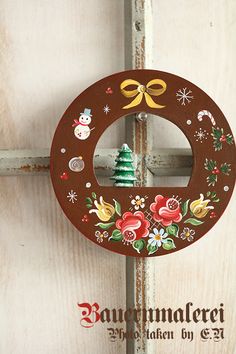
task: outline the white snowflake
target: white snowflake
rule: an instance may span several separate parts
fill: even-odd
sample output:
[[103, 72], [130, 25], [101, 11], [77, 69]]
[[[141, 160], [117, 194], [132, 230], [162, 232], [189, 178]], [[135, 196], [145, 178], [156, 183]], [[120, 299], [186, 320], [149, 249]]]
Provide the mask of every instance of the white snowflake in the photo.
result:
[[72, 189], [68, 194], [67, 197], [69, 200], [70, 203], [71, 201], [74, 205], [75, 201], [77, 201], [77, 196], [76, 191], [75, 193]]
[[197, 143], [199, 140], [202, 144], [203, 140], [207, 140], [207, 136], [209, 135], [205, 129], [204, 131], [201, 127], [198, 131], [195, 131], [194, 138], [195, 136]]
[[111, 109], [109, 109], [111, 108], [107, 105], [103, 107], [103, 110], [105, 114], [108, 114]]
[[180, 103], [181, 101], [181, 105], [185, 105], [186, 103], [190, 103], [194, 98], [195, 97], [191, 95], [192, 91], [187, 88], [182, 88], [184, 89], [179, 89], [177, 93], [176, 94], [177, 99]]

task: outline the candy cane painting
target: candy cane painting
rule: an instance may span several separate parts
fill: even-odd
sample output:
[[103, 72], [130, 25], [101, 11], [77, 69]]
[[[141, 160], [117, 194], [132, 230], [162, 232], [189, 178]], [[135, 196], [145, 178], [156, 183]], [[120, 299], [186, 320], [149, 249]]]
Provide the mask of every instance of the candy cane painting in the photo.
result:
[[203, 110], [198, 113], [198, 117], [197, 117], [200, 122], [202, 121], [204, 116], [208, 116], [213, 126], [217, 125], [216, 124], [215, 120], [212, 114], [210, 114], [212, 113], [206, 110]]

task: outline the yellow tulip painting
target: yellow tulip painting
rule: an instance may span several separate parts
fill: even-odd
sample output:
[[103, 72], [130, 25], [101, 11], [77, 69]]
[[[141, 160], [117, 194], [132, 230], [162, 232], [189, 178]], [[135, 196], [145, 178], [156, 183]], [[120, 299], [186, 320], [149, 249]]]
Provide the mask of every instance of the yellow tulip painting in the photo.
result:
[[199, 219], [203, 218], [207, 215], [210, 210], [214, 209], [214, 207], [212, 206], [208, 206], [208, 203], [212, 200], [208, 199], [204, 200], [204, 195], [202, 194], [200, 194], [200, 199], [193, 201], [190, 205], [190, 210], [194, 216], [195, 217]]
[[88, 212], [91, 214], [92, 213], [96, 213], [96, 214], [101, 221], [106, 222], [110, 220], [115, 213], [115, 208], [110, 204], [104, 201], [102, 195], [100, 198], [100, 202], [99, 204], [97, 200], [94, 201], [94, 205], [96, 206], [96, 209], [92, 209]]

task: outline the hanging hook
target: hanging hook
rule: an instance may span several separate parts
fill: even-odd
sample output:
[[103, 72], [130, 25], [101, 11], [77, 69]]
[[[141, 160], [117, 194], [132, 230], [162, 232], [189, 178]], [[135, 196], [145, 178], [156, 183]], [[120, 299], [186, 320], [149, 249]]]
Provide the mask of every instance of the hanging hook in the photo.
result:
[[145, 122], [146, 121], [148, 116], [146, 112], [140, 112], [136, 114], [136, 120], [140, 122]]

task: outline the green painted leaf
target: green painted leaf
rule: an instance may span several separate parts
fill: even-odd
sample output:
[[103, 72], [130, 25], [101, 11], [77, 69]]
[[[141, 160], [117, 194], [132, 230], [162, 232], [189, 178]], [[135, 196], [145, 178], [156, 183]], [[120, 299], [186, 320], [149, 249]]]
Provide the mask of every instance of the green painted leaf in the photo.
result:
[[140, 252], [145, 246], [145, 241], [142, 239], [140, 239], [133, 242], [133, 247], [139, 254]]
[[216, 161], [206, 159], [204, 164], [205, 168], [206, 169], [210, 171], [212, 171], [216, 166]]
[[122, 240], [123, 238], [123, 236], [121, 232], [119, 231], [121, 230], [116, 229], [114, 230], [113, 231], [111, 237], [110, 236], [109, 240], [117, 242]]
[[231, 165], [226, 163], [223, 163], [220, 167], [221, 172], [226, 175], [229, 175], [229, 173], [231, 170]]
[[89, 210], [92, 206], [91, 204], [86, 204], [86, 206]]
[[167, 238], [166, 241], [168, 241], [162, 244], [163, 249], [167, 250], [168, 251], [176, 248], [174, 241], [170, 238]]
[[177, 224], [173, 224], [171, 225], [166, 228], [166, 232], [170, 235], [177, 237], [178, 237], [179, 227]]
[[212, 192], [211, 194], [211, 198], [215, 198], [216, 196], [216, 192]]
[[220, 129], [215, 129], [217, 128], [212, 127], [213, 136], [217, 139], [220, 139], [223, 133], [222, 132]]
[[213, 175], [213, 174], [207, 177], [208, 186], [212, 186], [211, 185], [214, 187], [217, 181], [217, 175]]
[[92, 196], [95, 200], [97, 197], [95, 192], [92, 192]]
[[108, 229], [116, 223], [114, 222], [110, 222], [112, 223], [98, 223], [94, 226], [97, 226], [104, 230], [107, 230]]
[[208, 198], [211, 194], [211, 192], [209, 190], [206, 195]]
[[212, 201], [216, 203], [220, 201], [220, 199], [218, 198], [217, 198]]
[[149, 251], [148, 255], [150, 255], [154, 253], [158, 250], [158, 247], [155, 245], [148, 244], [147, 247], [148, 253]]
[[226, 141], [229, 145], [233, 144], [233, 139], [232, 135], [228, 134], [227, 135], [226, 137]]
[[121, 216], [121, 207], [120, 203], [119, 203], [114, 199], [113, 199], [115, 203], [115, 210], [118, 215]]
[[219, 140], [215, 140], [213, 144], [213, 146], [215, 149], [215, 151], [219, 151], [222, 150], [222, 146], [223, 146], [221, 142]]
[[87, 197], [86, 200], [86, 204], [88, 204], [92, 205], [93, 204], [93, 200], [92, 202], [91, 198]]
[[190, 199], [188, 199], [188, 200], [184, 202], [181, 204], [182, 214], [184, 217], [186, 215], [188, 211], [188, 207]]
[[186, 220], [185, 219], [184, 223], [188, 223], [194, 225], [194, 226], [198, 226], [204, 223], [204, 222], [201, 221], [194, 218], [190, 218]]

